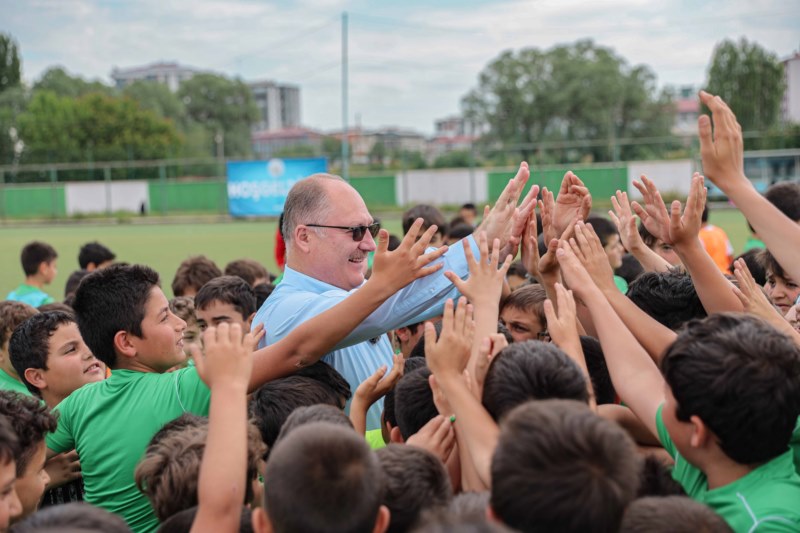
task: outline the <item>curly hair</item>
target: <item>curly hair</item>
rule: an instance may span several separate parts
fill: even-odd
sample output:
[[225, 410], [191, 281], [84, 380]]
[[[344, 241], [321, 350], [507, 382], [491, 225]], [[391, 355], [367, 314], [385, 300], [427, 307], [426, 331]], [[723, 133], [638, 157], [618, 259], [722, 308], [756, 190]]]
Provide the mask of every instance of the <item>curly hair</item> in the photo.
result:
[[38, 445], [43, 442], [47, 434], [55, 431], [57, 427], [57, 417], [51, 413], [48, 407], [43, 404], [37, 399], [10, 391], [0, 391], [0, 414], [7, 417], [17, 437], [19, 445], [19, 454], [16, 458], [16, 471], [17, 477], [22, 477], [30, 461], [36, 452]]

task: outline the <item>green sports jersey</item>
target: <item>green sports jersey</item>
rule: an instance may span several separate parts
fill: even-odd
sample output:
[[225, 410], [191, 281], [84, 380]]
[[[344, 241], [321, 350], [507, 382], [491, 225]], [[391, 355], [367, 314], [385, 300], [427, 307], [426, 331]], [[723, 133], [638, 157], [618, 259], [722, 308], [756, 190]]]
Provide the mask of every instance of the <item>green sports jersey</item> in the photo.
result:
[[25, 284], [22, 284], [7, 295], [6, 300], [17, 301], [36, 307], [54, 302], [56, 300], [37, 287]]
[[0, 390], [14, 391], [28, 396], [33, 396], [22, 382], [13, 377], [0, 368]]
[[799, 417], [793, 433], [792, 437], [790, 441], [790, 448], [792, 449], [794, 456], [794, 462], [796, 471], [800, 476], [800, 417]]
[[207, 417], [211, 393], [192, 366], [170, 373], [160, 374], [115, 369], [110, 377], [103, 381], [85, 385], [71, 394], [54, 409], [60, 412], [57, 430], [47, 437], [47, 447], [57, 453], [75, 449], [80, 457], [85, 489], [85, 501], [122, 516], [134, 532], [148, 532], [157, 529], [158, 521], [147, 499], [137, 488], [134, 481], [134, 471], [152, 436], [167, 422], [187, 412]]
[[677, 450], [665, 427], [662, 417], [663, 403], [657, 413], [656, 420], [659, 439], [675, 462], [672, 474], [673, 478], [681, 484], [689, 497], [707, 505], [725, 519], [735, 532], [800, 532], [800, 477], [795, 470], [792, 451], [788, 450], [783, 454], [762, 465], [736, 481], [715, 489], [709, 490], [705, 474], [685, 460]]

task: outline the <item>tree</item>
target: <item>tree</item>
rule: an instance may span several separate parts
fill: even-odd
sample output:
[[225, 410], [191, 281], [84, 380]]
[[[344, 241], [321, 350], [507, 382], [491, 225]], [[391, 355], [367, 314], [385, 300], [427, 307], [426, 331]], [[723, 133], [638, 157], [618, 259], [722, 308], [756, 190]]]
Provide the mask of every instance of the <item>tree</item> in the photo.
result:
[[33, 86], [34, 91], [49, 91], [57, 95], [74, 98], [94, 92], [110, 95], [114, 92], [113, 88], [98, 81], [87, 81], [79, 76], [72, 76], [61, 67], [50, 67]]
[[231, 80], [224, 77], [211, 74], [198, 74], [181, 84], [178, 95], [185, 105], [190, 118], [203, 126], [224, 145], [224, 155], [229, 156], [246, 156], [251, 154], [252, 150], [250, 135], [250, 125], [258, 119], [258, 111], [249, 87], [239, 79]]
[[21, 85], [17, 85], [0, 92], [0, 165], [5, 165], [12, 164], [18, 158], [23, 146], [19, 137], [18, 126], [18, 117], [23, 113], [27, 106], [28, 102], [28, 91]]
[[18, 48], [16, 43], [12, 36], [4, 33], [0, 33], [0, 93], [9, 88], [19, 85], [21, 77], [20, 74], [21, 69]]
[[672, 122], [671, 102], [667, 92], [656, 92], [655, 75], [648, 67], [641, 65], [631, 67], [611, 49], [596, 45], [590, 40], [582, 40], [573, 44], [556, 46], [546, 51], [534, 48], [503, 52], [480, 73], [477, 87], [469, 92], [462, 100], [465, 118], [476, 123], [488, 124], [489, 132], [483, 138], [484, 143], [512, 146], [527, 160], [545, 140], [554, 143], [572, 141], [567, 160], [587, 159], [604, 160], [635, 157], [642, 150], [637, 144], [614, 149], [618, 138], [668, 136]]
[[764, 131], [776, 124], [780, 117], [780, 107], [785, 89], [783, 67], [776, 55], [757, 44], [744, 38], [737, 43], [731, 40], [724, 40], [715, 47], [708, 72], [708, 82], [706, 90], [723, 98], [735, 114], [744, 131]]
[[125, 87], [122, 92], [123, 96], [130, 98], [138, 103], [141, 108], [150, 111], [163, 118], [170, 120], [177, 125], [183, 125], [187, 122], [188, 118], [186, 107], [179, 97], [174, 93], [164, 84], [151, 81], [138, 80]]

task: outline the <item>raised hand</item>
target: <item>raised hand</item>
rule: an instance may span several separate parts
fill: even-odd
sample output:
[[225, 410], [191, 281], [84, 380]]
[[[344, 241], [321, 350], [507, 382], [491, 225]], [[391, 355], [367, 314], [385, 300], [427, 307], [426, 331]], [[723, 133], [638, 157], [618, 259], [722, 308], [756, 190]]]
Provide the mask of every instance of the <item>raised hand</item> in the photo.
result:
[[399, 247], [393, 251], [388, 251], [389, 234], [386, 230], [382, 229], [379, 234], [377, 249], [373, 263], [372, 277], [379, 280], [378, 284], [384, 286], [392, 294], [417, 279], [431, 274], [442, 268], [442, 263], [430, 264], [447, 252], [448, 246], [443, 246], [429, 253], [425, 252], [437, 230], [437, 226], [432, 225], [418, 238], [423, 222], [423, 218], [418, 218], [411, 227], [404, 237]]
[[783, 322], [786, 322], [782, 314], [775, 308], [761, 288], [754, 279], [743, 259], [737, 259], [734, 263], [734, 275], [738, 282], [738, 288], [732, 285], [732, 289], [741, 302], [746, 312], [753, 314], [773, 323], [778, 319]]
[[715, 184], [723, 190], [728, 186], [740, 183], [749, 183], [744, 173], [743, 164], [743, 144], [742, 129], [734, 114], [723, 100], [718, 96], [712, 95], [704, 91], [700, 91], [700, 100], [712, 111], [714, 129], [712, 134], [712, 119], [705, 115], [699, 117], [698, 122], [700, 149], [704, 173]]
[[259, 338], [263, 333], [263, 328], [257, 328], [243, 336], [241, 325], [235, 324], [222, 323], [215, 327], [208, 327], [203, 334], [204, 355], [197, 346], [192, 346], [192, 354], [198, 374], [213, 392], [214, 388], [220, 386], [227, 386], [240, 387], [246, 391], [248, 386], [253, 363], [252, 355]]
[[564, 175], [558, 195], [555, 202], [555, 207], [553, 213], [552, 223], [556, 234], [560, 234], [564, 232], [568, 226], [575, 223], [578, 219], [584, 220], [588, 217], [591, 210], [591, 196], [584, 184], [573, 172], [569, 171]]
[[669, 228], [670, 220], [668, 212], [660, 193], [653, 182], [643, 175], [641, 177], [641, 183], [634, 180], [633, 184], [643, 196], [644, 207], [636, 201], [631, 204], [634, 210], [641, 220], [646, 229], [653, 235], [668, 244], [673, 244], [669, 234]]
[[464, 253], [469, 269], [469, 277], [464, 281], [454, 273], [449, 271], [444, 274], [456, 287], [460, 293], [467, 297], [475, 305], [499, 305], [500, 298], [505, 277], [512, 260], [512, 255], [505, 256], [503, 264], [498, 266], [500, 255], [500, 239], [494, 239], [491, 252], [489, 252], [486, 233], [481, 232], [478, 236], [478, 241], [481, 257], [477, 262], [469, 245], [463, 247]]
[[702, 226], [702, 213], [706, 202], [707, 190], [704, 186], [703, 176], [695, 172], [692, 179], [689, 196], [687, 198], [685, 210], [681, 216], [681, 205], [679, 201], [672, 202], [670, 214], [669, 234], [672, 243], [677, 247], [698, 241], [699, 232]]
[[526, 162], [522, 162], [516, 175], [506, 186], [492, 209], [484, 214], [484, 218], [475, 233], [486, 232], [490, 240], [501, 239], [501, 246], [505, 247], [512, 234], [512, 229], [515, 225], [515, 214], [518, 218], [517, 201], [530, 175], [530, 171]]
[[474, 376], [471, 376], [471, 390], [479, 401], [482, 397], [483, 387], [488, 370], [491, 363], [498, 353], [509, 345], [504, 335], [500, 334], [493, 334], [483, 339], [479, 346], [477, 359], [474, 368]]
[[384, 364], [358, 386], [354, 394], [353, 403], [357, 399], [361, 402], [368, 408], [373, 404], [392, 390], [404, 373], [404, 364], [405, 360], [402, 354], [393, 354], [393, 365], [391, 371], [387, 374], [387, 368]]
[[618, 229], [623, 246], [630, 252], [646, 247], [637, 228], [636, 218], [632, 210], [627, 193], [617, 190], [615, 196], [611, 197], [613, 209], [608, 211], [610, 217]]
[[554, 343], [564, 351], [577, 349], [581, 349], [581, 345], [577, 325], [577, 319], [576, 306], [572, 291], [566, 289], [561, 283], [556, 283], [555, 287], [557, 295], [558, 312], [554, 307], [553, 302], [549, 299], [545, 300], [544, 305], [544, 309], [547, 320], [547, 330]]
[[437, 415], [422, 427], [418, 432], [411, 436], [406, 440], [406, 444], [419, 447], [425, 449], [440, 458], [444, 464], [447, 460], [455, 447], [456, 441], [456, 436], [450, 418], [442, 415]]
[[47, 485], [48, 489], [58, 487], [81, 477], [80, 461], [76, 451], [74, 450], [55, 455], [46, 461], [45, 468], [50, 479]]
[[571, 287], [573, 291], [579, 298], [584, 299], [588, 292], [599, 290], [577, 254], [580, 253], [577, 243], [571, 243], [568, 241], [560, 241], [556, 254], [562, 274], [566, 283]]
[[539, 189], [539, 185], [533, 185], [513, 216], [512, 221], [507, 230], [508, 234], [502, 241], [506, 243], [501, 250], [501, 258], [510, 255], [513, 259], [517, 254], [530, 216], [533, 216], [535, 206], [536, 206]]
[[[590, 224], [579, 222], [575, 227], [575, 236], [569, 239], [574, 254], [578, 257], [595, 284], [603, 290], [617, 290], [613, 278], [613, 272], [600, 240]], [[570, 283], [569, 286], [573, 289], [577, 288]]]
[[426, 322], [424, 337], [426, 358], [430, 369], [434, 375], [457, 376], [461, 374], [468, 364], [471, 351], [474, 326], [468, 312], [465, 298], [461, 297], [455, 310], [452, 299], [448, 299], [444, 308], [441, 332], [437, 341], [434, 325], [430, 322]]

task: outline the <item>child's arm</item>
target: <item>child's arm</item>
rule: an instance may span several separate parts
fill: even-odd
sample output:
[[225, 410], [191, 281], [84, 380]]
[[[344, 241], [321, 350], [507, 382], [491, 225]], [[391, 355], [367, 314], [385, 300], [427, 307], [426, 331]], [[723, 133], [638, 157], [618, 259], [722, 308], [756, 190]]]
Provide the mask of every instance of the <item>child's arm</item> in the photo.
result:
[[708, 314], [727, 311], [740, 312], [744, 309], [731, 290], [731, 284], [725, 277], [705, 250], [699, 238], [699, 231], [702, 226], [701, 217], [707, 192], [703, 184], [703, 177], [694, 173], [683, 217], [680, 212], [681, 205], [677, 200], [673, 202], [669, 213], [655, 185], [644, 176], [641, 184], [634, 183], [643, 195], [645, 203], [645, 209], [634, 202], [634, 207], [649, 231], [666, 242], [674, 245], [676, 252], [691, 276], [696, 292]]
[[[500, 257], [499, 240], [495, 238], [490, 255], [488, 248], [486, 233], [481, 233], [478, 238], [481, 257], [481, 261], [476, 261], [469, 246], [464, 246], [464, 252], [469, 268], [469, 276], [468, 280], [462, 280], [454, 272], [446, 272], [445, 276], [454, 284], [459, 292], [468, 298], [473, 307], [475, 327], [474, 338], [468, 370], [474, 376], [481, 340], [496, 333], [497, 327], [501, 293], [506, 274], [512, 259], [511, 255], [506, 256], [503, 264], [498, 267]], [[485, 261], [488, 256], [490, 261]]]
[[636, 223], [636, 218], [633, 214], [627, 193], [617, 190], [615, 196], [610, 197], [614, 209], [608, 212], [618, 229], [623, 245], [641, 264], [645, 271], [658, 272], [667, 272], [671, 267], [670, 263], [646, 245], [638, 231]]
[[386, 365], [382, 365], [378, 370], [360, 384], [354, 393], [350, 408], [350, 413], [349, 417], [356, 431], [364, 436], [366, 429], [366, 419], [369, 408], [377, 401], [388, 393], [396, 384], [404, 373], [404, 358], [402, 354], [394, 354], [393, 359], [393, 366], [389, 374], [384, 377], [387, 371]]
[[610, 375], [616, 390], [622, 399], [642, 421], [651, 433], [657, 435], [656, 416], [659, 406], [664, 402], [664, 381], [653, 361], [626, 327], [604, 296], [602, 291], [596, 286], [576, 255], [584, 256], [589, 255], [598, 256], [604, 254], [599, 239], [585, 240], [581, 241], [562, 242], [557, 253], [565, 279], [588, 308], [597, 330]]
[[437, 342], [435, 331], [431, 323], [425, 323], [425, 351], [429, 366], [439, 386], [446, 396], [456, 418], [455, 422], [463, 432], [468, 449], [477, 474], [484, 486], [490, 486], [490, 473], [491, 459], [498, 440], [499, 430], [496, 424], [485, 409], [468, 388], [463, 378], [462, 371], [470, 357], [472, 329], [463, 297], [454, 312], [452, 300], [448, 300], [444, 310], [442, 331]]
[[700, 147], [704, 173], [743, 213], [756, 232], [786, 271], [793, 279], [800, 279], [800, 226], [786, 216], [758, 192], [744, 174], [743, 161], [743, 142], [741, 128], [734, 114], [720, 97], [701, 91], [700, 100], [711, 110], [714, 124], [713, 136], [711, 119], [707, 115], [700, 116], [698, 120]]
[[558, 282], [555, 287], [558, 300], [558, 311], [555, 310], [552, 300], [548, 299], [544, 301], [544, 310], [547, 320], [547, 328], [554, 343], [576, 363], [583, 373], [590, 399], [590, 407], [595, 411], [597, 407], [591, 377], [588, 370], [578, 332], [578, 321], [576, 311], [576, 305], [571, 291], [566, 289]]
[[[626, 296], [619, 291], [614, 283], [612, 270], [598, 238], [591, 225], [580, 223], [575, 226], [575, 237], [569, 242], [575, 242], [574, 250], [578, 243], [585, 252], [580, 259], [584, 267], [588, 272], [594, 283], [602, 292], [621, 320], [653, 359], [658, 362], [665, 349], [674, 341], [676, 334], [668, 328], [662, 325], [639, 308]], [[588, 247], [590, 241], [594, 244]]]
[[204, 332], [205, 357], [195, 346], [192, 354], [199, 375], [211, 390], [208, 435], [199, 474], [198, 487], [198, 512], [191, 529], [192, 533], [226, 531], [238, 531], [247, 481], [247, 389], [252, 367], [252, 354], [256, 341], [252, 333], [247, 333], [243, 338], [241, 328], [238, 324], [230, 325], [222, 323], [217, 328], [211, 327]]
[[427, 266], [443, 254], [447, 248], [443, 247], [429, 253], [424, 253], [437, 227], [432, 225], [416, 242], [423, 220], [418, 218], [396, 250], [388, 252], [388, 232], [381, 229], [378, 246], [373, 265], [373, 274], [367, 282], [337, 305], [303, 323], [279, 341], [255, 352], [249, 391], [253, 391], [267, 381], [289, 374], [297, 369], [314, 363], [354, 329], [389, 297], [412, 281], [441, 269], [441, 264]]

